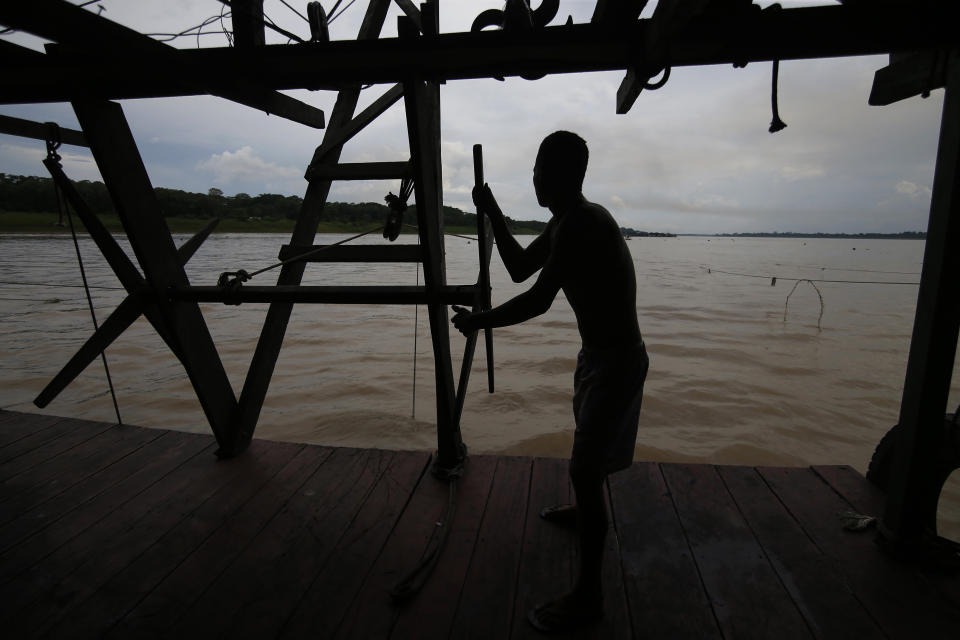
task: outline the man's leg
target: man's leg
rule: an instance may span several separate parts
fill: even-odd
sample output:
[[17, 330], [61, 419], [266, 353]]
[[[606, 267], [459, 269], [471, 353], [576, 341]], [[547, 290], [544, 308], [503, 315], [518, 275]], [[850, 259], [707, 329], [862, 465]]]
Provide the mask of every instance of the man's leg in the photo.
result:
[[596, 472], [573, 472], [571, 476], [577, 501], [577, 526], [580, 554], [579, 572], [573, 593], [586, 604], [602, 605], [602, 563], [605, 537], [608, 530], [608, 517], [603, 492], [604, 475]]
[[608, 527], [607, 511], [603, 493], [604, 474], [595, 472], [570, 471], [577, 503], [575, 508], [580, 556], [578, 575], [573, 590], [557, 599], [536, 607], [529, 612], [528, 618], [533, 626], [543, 631], [563, 631], [596, 621], [602, 615], [603, 605], [602, 580], [602, 562], [605, 538]]

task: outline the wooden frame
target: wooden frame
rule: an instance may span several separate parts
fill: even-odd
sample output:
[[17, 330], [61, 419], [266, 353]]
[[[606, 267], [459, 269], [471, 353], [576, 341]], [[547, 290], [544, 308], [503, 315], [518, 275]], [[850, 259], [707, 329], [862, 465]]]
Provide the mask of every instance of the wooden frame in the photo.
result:
[[[102, 228], [93, 223], [86, 225], [131, 295], [86, 350], [81, 360], [109, 340], [140, 307], [185, 366], [224, 455], [242, 452], [253, 435], [294, 302], [394, 300], [428, 304], [436, 370], [439, 469], [455, 470], [464, 456], [452, 373], [446, 303], [483, 293], [483, 286], [451, 288], [446, 282], [441, 211], [439, 82], [455, 79], [628, 69], [618, 107], [625, 112], [637, 97], [645, 71], [661, 67], [894, 53], [920, 52], [879, 73], [873, 102], [886, 104], [946, 84], [947, 88], [922, 281], [900, 417], [905, 429], [883, 523], [891, 539], [908, 543], [923, 536], [923, 514], [930, 510], [926, 467], [937, 448], [934, 426], [942, 420], [957, 341], [959, 311], [952, 287], [958, 277], [957, 242], [960, 128], [959, 6], [949, 2], [924, 3], [922, 12], [897, 2], [847, 2], [839, 6], [762, 11], [724, 11], [712, 2], [710, 16], [695, 14], [704, 2], [669, 3], [650, 20], [636, 20], [646, 2], [598, 0], [593, 24], [550, 27], [521, 34], [502, 32], [439, 34], [436, 2], [417, 8], [408, 0], [394, 0], [402, 10], [399, 38], [378, 38], [391, 0], [371, 0], [356, 41], [264, 46], [261, 0], [233, 0], [239, 11], [238, 47], [178, 51], [69, 3], [56, 0], [35, 0], [0, 4], [0, 24], [53, 40], [45, 55], [0, 41], [0, 59], [6, 66], [0, 104], [73, 101], [84, 132], [65, 132], [63, 141], [89, 142], [143, 270], [143, 277]], [[423, 259], [425, 284], [422, 288], [390, 289], [313, 288], [299, 286], [307, 262], [323, 261], [315, 256], [283, 265], [275, 287], [245, 287], [233, 292], [189, 286], [182, 266], [185, 250], [175, 250], [121, 109], [109, 99], [213, 94], [317, 128], [325, 125], [322, 111], [279, 93], [280, 89], [340, 89], [328, 128], [308, 171], [311, 180], [290, 242], [280, 255], [294, 256], [311, 249], [332, 179], [395, 177], [401, 170], [415, 175], [421, 248], [385, 251], [336, 249], [328, 259]], [[239, 399], [235, 398], [195, 301], [220, 298], [269, 300], [271, 304]], [[403, 96], [412, 162], [356, 166], [337, 163], [344, 144]], [[393, 83], [393, 87], [355, 117], [360, 83]], [[43, 124], [1, 121], [9, 132], [36, 137], [50, 136]], [[951, 54], [948, 63], [929, 55], [933, 48]], [[87, 73], [94, 61], [99, 73]]]

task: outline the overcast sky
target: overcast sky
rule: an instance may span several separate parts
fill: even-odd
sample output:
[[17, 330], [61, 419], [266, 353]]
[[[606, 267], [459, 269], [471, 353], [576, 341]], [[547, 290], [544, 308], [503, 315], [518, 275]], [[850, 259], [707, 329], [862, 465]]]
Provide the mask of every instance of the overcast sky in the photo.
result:
[[[744, 69], [721, 66], [675, 69], [663, 89], [643, 92], [628, 115], [615, 114], [615, 97], [623, 72], [555, 75], [533, 82], [521, 79], [452, 81], [442, 87], [442, 142], [445, 203], [471, 211], [472, 144], [483, 143], [486, 176], [507, 215], [519, 219], [549, 219], [549, 212], [537, 206], [530, 179], [539, 140], [555, 129], [574, 130], [587, 140], [591, 155], [584, 190], [587, 197], [607, 207], [624, 226], [653, 231], [712, 233], [756, 231], [891, 232], [926, 229], [943, 93], [940, 89], [928, 99], [913, 98], [885, 108], [866, 105], [874, 71], [888, 63], [883, 56], [781, 63], [778, 110], [789, 127], [776, 134], [769, 134], [771, 63], [753, 63]], [[203, 192], [215, 186], [230, 196], [239, 192], [303, 195], [306, 185], [302, 175], [323, 133], [219, 98], [187, 97], [122, 102], [154, 185]], [[217, 0], [103, 0], [87, 9], [104, 8], [103, 16], [145, 33], [179, 32], [222, 12]], [[409, 156], [402, 101], [345, 146], [342, 161], [404, 160]], [[0, 173], [44, 175], [42, 142], [0, 135]], [[500, 0], [440, 0], [441, 31], [465, 31], [480, 11], [503, 6]], [[2, 114], [78, 127], [69, 104], [0, 105]], [[335, 183], [330, 199], [342, 201], [380, 201], [397, 183]], [[100, 179], [87, 150], [64, 146], [65, 170], [73, 179]], [[353, 39], [368, 0], [358, 0], [330, 25], [332, 39]], [[265, 0], [265, 13], [282, 27], [308, 38], [308, 25], [279, 0]], [[588, 22], [596, 0], [561, 0], [556, 24], [571, 16], [575, 22]], [[295, 91], [289, 93], [330, 113], [336, 93]], [[36, 49], [43, 43], [18, 33], [1, 37]], [[223, 33], [200, 36], [201, 46], [225, 46]], [[395, 36], [397, 7], [391, 7], [383, 35]], [[361, 108], [386, 88], [364, 90]], [[171, 42], [178, 47], [197, 47], [196, 36]], [[786, 7], [830, 3], [820, 2], [782, 2]], [[304, 14], [305, 0], [286, 0]], [[267, 30], [268, 43], [285, 39]], [[323, 0], [328, 10], [335, 0]]]

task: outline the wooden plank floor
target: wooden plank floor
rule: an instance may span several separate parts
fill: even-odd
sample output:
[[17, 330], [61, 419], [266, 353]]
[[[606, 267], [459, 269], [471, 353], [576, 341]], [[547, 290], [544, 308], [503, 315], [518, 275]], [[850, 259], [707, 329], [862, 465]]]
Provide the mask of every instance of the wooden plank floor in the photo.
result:
[[[0, 411], [0, 624], [5, 637], [456, 638], [538, 638], [525, 619], [529, 607], [571, 585], [577, 554], [573, 533], [538, 519], [541, 506], [570, 500], [565, 460], [474, 455], [456, 489], [456, 514], [436, 569], [417, 598], [397, 606], [389, 591], [436, 543], [449, 499], [448, 486], [431, 478], [428, 453], [321, 447], [256, 440], [237, 460], [217, 461], [213, 437]], [[568, 635], [586, 638], [956, 638], [960, 632], [960, 585], [956, 576], [928, 575], [884, 556], [869, 533], [844, 533], [836, 513], [850, 509], [877, 515], [883, 498], [850, 467], [770, 468], [638, 463], [608, 481], [612, 520], [604, 572], [607, 615], [597, 627]]]

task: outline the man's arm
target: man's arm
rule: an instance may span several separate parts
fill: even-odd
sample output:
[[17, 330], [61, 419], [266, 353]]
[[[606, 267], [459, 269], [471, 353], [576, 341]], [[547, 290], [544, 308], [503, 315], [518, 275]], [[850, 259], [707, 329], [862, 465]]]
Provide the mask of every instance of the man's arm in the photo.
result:
[[507, 270], [514, 282], [523, 282], [544, 265], [550, 252], [550, 242], [549, 238], [550, 226], [525, 249], [516, 240], [510, 232], [504, 215], [487, 184], [480, 187], [475, 187], [473, 191], [473, 199], [478, 210], [489, 217], [495, 238], [498, 251]]
[[454, 326], [466, 336], [476, 330], [489, 327], [493, 328], [518, 324], [544, 313], [548, 310], [562, 286], [565, 278], [570, 271], [572, 260], [575, 256], [567, 246], [569, 242], [558, 232], [556, 246], [550, 253], [534, 285], [528, 290], [491, 310], [474, 314], [460, 307], [453, 307], [456, 314], [452, 320]]

